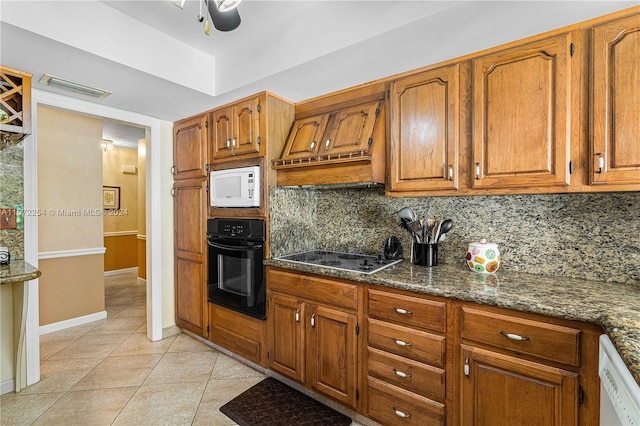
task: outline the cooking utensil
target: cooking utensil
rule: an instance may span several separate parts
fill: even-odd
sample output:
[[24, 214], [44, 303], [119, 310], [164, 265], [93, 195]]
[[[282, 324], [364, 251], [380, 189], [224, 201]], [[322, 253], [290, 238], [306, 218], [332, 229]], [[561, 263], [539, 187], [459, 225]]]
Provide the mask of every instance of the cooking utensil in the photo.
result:
[[438, 223], [435, 228], [432, 234], [432, 237], [431, 242], [434, 243], [440, 242], [439, 241], [440, 236], [445, 234], [451, 230], [453, 226], [453, 222], [451, 219], [447, 219]]
[[404, 207], [396, 213], [396, 214], [400, 220], [405, 219], [409, 222], [413, 221], [417, 219], [417, 216], [413, 210], [409, 207]]
[[440, 227], [442, 222], [438, 222], [434, 227], [431, 234], [431, 238], [429, 242], [432, 244], [436, 244], [440, 234]]
[[423, 228], [423, 242], [430, 242], [431, 237], [432, 235], [432, 231], [436, 223], [436, 219], [432, 217], [430, 217], [426, 219], [426, 225], [424, 230]]
[[404, 229], [409, 232], [410, 232], [410, 230], [408, 226], [408, 224], [410, 221], [405, 218], [401, 218], [399, 223], [400, 227]]
[[440, 226], [439, 232], [441, 235], [445, 234], [451, 230], [453, 226], [453, 222], [451, 219], [447, 219], [443, 221]]
[[421, 234], [420, 232], [422, 228], [421, 227], [420, 220], [414, 220], [412, 221], [407, 223], [407, 226], [411, 234], [413, 239], [417, 242], [421, 242]]

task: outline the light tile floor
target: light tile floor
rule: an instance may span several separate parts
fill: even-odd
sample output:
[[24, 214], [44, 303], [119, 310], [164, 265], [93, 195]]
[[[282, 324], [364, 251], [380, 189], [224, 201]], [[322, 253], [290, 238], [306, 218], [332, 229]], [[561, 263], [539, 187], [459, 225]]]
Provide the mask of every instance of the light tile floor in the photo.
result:
[[41, 381], [17, 393], [4, 394], [0, 399], [0, 425], [15, 425], [236, 425], [219, 411], [219, 407], [263, 379], [265, 375], [185, 334], [180, 334], [153, 343], [146, 338], [145, 285], [138, 282], [134, 273], [105, 277], [105, 295], [107, 319], [41, 336]]

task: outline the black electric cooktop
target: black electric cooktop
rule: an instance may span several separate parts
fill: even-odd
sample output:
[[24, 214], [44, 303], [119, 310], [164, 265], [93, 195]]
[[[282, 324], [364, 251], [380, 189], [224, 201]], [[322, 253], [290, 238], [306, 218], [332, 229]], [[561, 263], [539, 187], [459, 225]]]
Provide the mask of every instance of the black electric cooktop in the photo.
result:
[[355, 253], [340, 252], [319, 250], [314, 250], [310, 251], [297, 253], [275, 258], [277, 260], [287, 261], [297, 263], [353, 272], [365, 274], [372, 274], [402, 261], [402, 259], [391, 260], [378, 256]]

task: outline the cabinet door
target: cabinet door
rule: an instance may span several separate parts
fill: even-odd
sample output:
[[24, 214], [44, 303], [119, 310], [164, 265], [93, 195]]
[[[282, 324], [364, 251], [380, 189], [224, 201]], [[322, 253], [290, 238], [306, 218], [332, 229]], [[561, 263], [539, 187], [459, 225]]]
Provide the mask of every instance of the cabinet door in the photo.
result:
[[174, 185], [174, 235], [175, 257], [175, 293], [176, 325], [201, 336], [205, 336], [208, 322], [206, 287], [206, 245], [205, 241], [206, 231], [206, 179], [193, 179], [191, 180], [177, 181]]
[[260, 98], [254, 98], [235, 105], [233, 109], [233, 130], [232, 145], [234, 155], [245, 155], [259, 153], [261, 144], [260, 131]]
[[174, 125], [174, 167], [173, 169], [174, 179], [182, 179], [204, 177], [206, 176], [207, 155], [208, 133], [208, 117], [206, 114], [183, 121], [179, 122]]
[[300, 119], [294, 122], [286, 143], [282, 157], [283, 160], [301, 159], [313, 157], [317, 155], [322, 138], [327, 126], [329, 114], [324, 114]]
[[232, 140], [233, 136], [232, 120], [233, 112], [233, 107], [228, 107], [213, 112], [212, 117], [212, 140], [211, 155], [213, 159], [217, 159], [231, 157], [233, 154]]
[[391, 139], [389, 152], [390, 158], [391, 191], [417, 191], [447, 189], [458, 189], [458, 157], [460, 124], [459, 65], [455, 64], [409, 76], [393, 82], [390, 89]]
[[269, 298], [269, 321], [272, 326], [269, 331], [269, 358], [270, 368], [300, 382], [304, 381], [304, 345], [305, 327], [304, 323], [305, 313], [305, 304], [293, 298], [272, 294]]
[[591, 183], [632, 183], [640, 186], [640, 108], [638, 102], [640, 89], [640, 14], [596, 27], [592, 31], [592, 135], [592, 174]]
[[472, 184], [474, 188], [520, 188], [565, 186], [569, 184], [569, 166], [571, 99], [570, 35], [566, 34], [498, 52], [473, 60], [473, 126], [472, 151], [473, 159]]
[[380, 102], [375, 102], [338, 110], [336, 113], [331, 114], [327, 131], [320, 144], [318, 155], [336, 155], [361, 151], [366, 151], [372, 142], [372, 136], [373, 132], [379, 112]]
[[578, 421], [578, 401], [579, 379], [577, 374], [568, 371], [518, 359], [510, 356], [463, 345], [462, 349], [461, 406], [461, 424], [478, 426], [545, 425], [576, 425]]
[[315, 306], [309, 312], [307, 328], [308, 332], [307, 339], [307, 380], [313, 388], [337, 400], [354, 407], [356, 406], [356, 395], [358, 366], [356, 329], [357, 321], [356, 315], [325, 307]]

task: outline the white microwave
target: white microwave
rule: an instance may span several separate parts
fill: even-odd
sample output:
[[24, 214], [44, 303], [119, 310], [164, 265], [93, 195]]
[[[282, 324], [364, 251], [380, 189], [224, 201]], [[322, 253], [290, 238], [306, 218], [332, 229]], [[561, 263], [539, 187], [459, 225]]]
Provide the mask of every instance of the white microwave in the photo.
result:
[[260, 170], [260, 166], [253, 166], [249, 167], [237, 168], [232, 169], [216, 170], [210, 172], [210, 205], [214, 207], [243, 208], [260, 207], [261, 185]]

